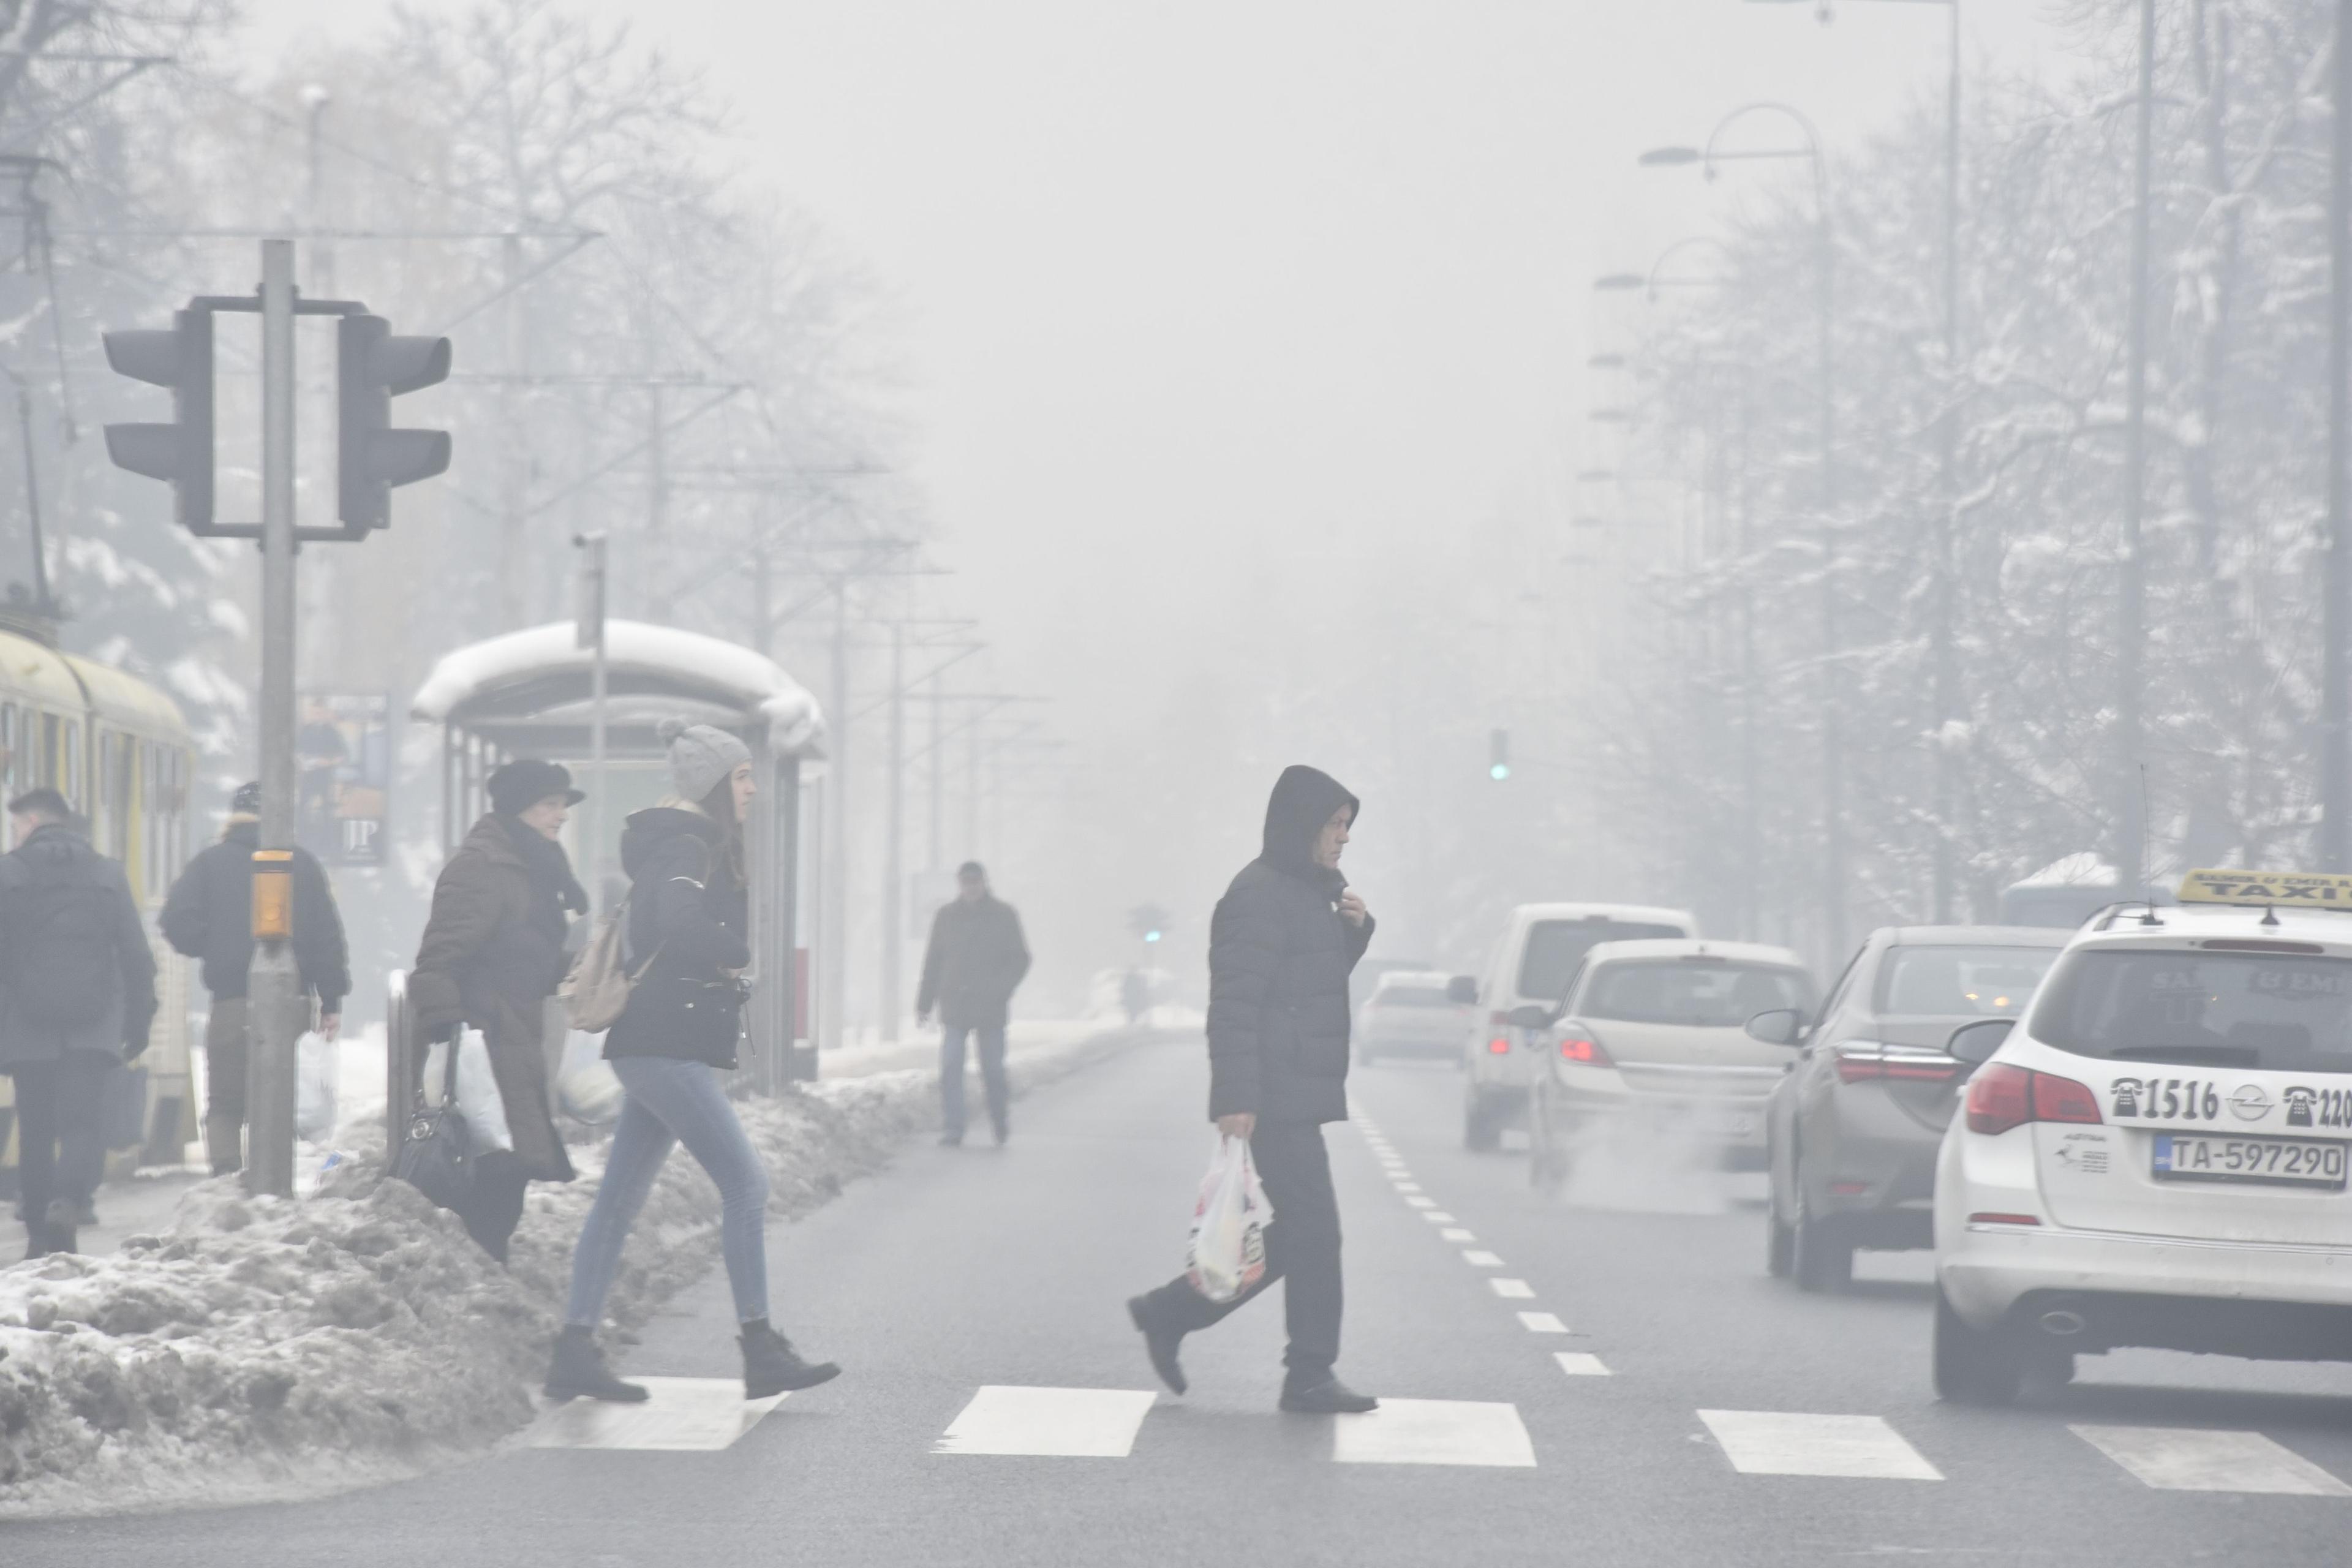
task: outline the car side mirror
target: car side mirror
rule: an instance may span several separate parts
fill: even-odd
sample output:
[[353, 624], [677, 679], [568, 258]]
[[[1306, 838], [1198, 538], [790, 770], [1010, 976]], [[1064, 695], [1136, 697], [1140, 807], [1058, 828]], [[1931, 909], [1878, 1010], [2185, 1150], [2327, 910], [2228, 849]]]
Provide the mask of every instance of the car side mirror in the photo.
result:
[[1981, 1066], [1995, 1054], [2014, 1028], [2017, 1021], [2012, 1018], [1986, 1018], [1967, 1023], [1955, 1029], [1946, 1044], [1946, 1054], [1971, 1067]]
[[1794, 1009], [1772, 1009], [1754, 1015], [1745, 1024], [1745, 1032], [1750, 1037], [1764, 1043], [1783, 1046], [1793, 1046], [1801, 1040], [1806, 1030], [1806, 1018], [1801, 1011]]
[[1449, 978], [1445, 994], [1449, 1002], [1457, 1005], [1475, 1005], [1478, 1000], [1477, 982], [1475, 977], [1467, 975], [1456, 975]]
[[1513, 1027], [1525, 1030], [1540, 1030], [1549, 1028], [1554, 1020], [1550, 1008], [1536, 1004], [1522, 1004], [1513, 1008], [1507, 1016], [1507, 1023]]

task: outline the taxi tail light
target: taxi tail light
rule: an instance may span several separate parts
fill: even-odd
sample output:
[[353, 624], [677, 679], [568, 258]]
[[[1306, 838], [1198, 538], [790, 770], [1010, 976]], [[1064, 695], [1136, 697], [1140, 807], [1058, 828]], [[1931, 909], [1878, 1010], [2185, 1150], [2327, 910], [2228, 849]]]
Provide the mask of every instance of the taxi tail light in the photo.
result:
[[1969, 1083], [1966, 1100], [1967, 1126], [1971, 1132], [1998, 1135], [2032, 1121], [2099, 1124], [2103, 1120], [2091, 1089], [2074, 1080], [2004, 1063], [1995, 1063], [1983, 1068]]
[[1558, 1049], [1562, 1059], [1574, 1063], [1603, 1067], [1613, 1066], [1613, 1061], [1596, 1037], [1589, 1030], [1579, 1025], [1562, 1026]]

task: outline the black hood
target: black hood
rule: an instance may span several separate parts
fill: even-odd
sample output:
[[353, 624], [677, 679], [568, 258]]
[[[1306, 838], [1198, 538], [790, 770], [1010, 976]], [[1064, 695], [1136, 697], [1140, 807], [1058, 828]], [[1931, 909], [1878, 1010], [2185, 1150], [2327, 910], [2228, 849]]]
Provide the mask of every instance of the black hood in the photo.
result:
[[1352, 820], [1360, 815], [1360, 801], [1332, 777], [1312, 767], [1295, 764], [1285, 769], [1272, 790], [1265, 822], [1262, 858], [1275, 868], [1295, 875], [1345, 879], [1315, 864], [1314, 847], [1322, 828], [1341, 806], [1349, 807]]
[[699, 812], [667, 806], [656, 806], [630, 814], [620, 839], [620, 853], [623, 871], [634, 881], [646, 859], [658, 846], [681, 835], [694, 836], [716, 849], [723, 840], [719, 825]]

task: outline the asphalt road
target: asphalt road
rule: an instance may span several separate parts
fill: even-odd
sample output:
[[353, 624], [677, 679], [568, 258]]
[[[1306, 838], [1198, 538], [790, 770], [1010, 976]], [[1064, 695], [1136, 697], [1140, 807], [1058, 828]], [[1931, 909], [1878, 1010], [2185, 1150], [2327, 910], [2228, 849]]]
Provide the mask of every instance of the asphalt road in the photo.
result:
[[[1344, 1375], [1391, 1401], [1379, 1416], [1335, 1420], [1277, 1415], [1280, 1310], [1269, 1300], [1186, 1344], [1191, 1396], [1158, 1395], [1122, 1299], [1172, 1274], [1207, 1139], [1199, 1042], [1146, 1043], [1021, 1101], [1011, 1148], [913, 1149], [889, 1172], [772, 1238], [779, 1321], [808, 1352], [844, 1362], [845, 1375], [742, 1426], [730, 1394], [722, 1446], [692, 1452], [511, 1446], [495, 1456], [418, 1480], [305, 1504], [0, 1528], [0, 1560], [13, 1565], [136, 1561], [199, 1568], [336, 1562], [470, 1564], [807, 1563], [1811, 1563], [1869, 1558], [2085, 1563], [2340, 1563], [2352, 1539], [2352, 1373], [2139, 1355], [2088, 1361], [2077, 1385], [1999, 1413], [1940, 1406], [1927, 1386], [1925, 1258], [1865, 1255], [1851, 1293], [1814, 1299], [1764, 1277], [1755, 1180], [1635, 1165], [1590, 1170], [1562, 1200], [1533, 1194], [1516, 1154], [1466, 1154], [1458, 1144], [1458, 1080], [1444, 1068], [1380, 1066], [1357, 1076], [1358, 1124], [1330, 1130], [1347, 1236], [1350, 1305]], [[624, 1364], [641, 1374], [724, 1380], [737, 1373], [723, 1280], [710, 1279], [658, 1319]], [[690, 1386], [665, 1384], [661, 1408], [686, 1410]]]

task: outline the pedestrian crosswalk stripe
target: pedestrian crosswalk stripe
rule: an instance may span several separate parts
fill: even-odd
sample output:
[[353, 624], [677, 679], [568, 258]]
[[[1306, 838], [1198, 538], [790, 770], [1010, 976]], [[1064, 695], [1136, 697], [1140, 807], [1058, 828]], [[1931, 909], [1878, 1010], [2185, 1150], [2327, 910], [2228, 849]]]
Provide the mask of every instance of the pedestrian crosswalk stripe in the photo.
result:
[[1941, 1480], [1943, 1475], [1879, 1416], [1700, 1409], [1698, 1413], [1737, 1470], [1751, 1474]]
[[1431, 1209], [1423, 1213], [1422, 1217], [1432, 1223], [1443, 1225], [1453, 1225], [1455, 1221], [1455, 1216], [1449, 1213], [1440, 1210]]
[[1462, 1255], [1465, 1261], [1474, 1267], [1486, 1268], [1500, 1267], [1503, 1260], [1494, 1252], [1475, 1249], [1466, 1249]]
[[1524, 1328], [1529, 1331], [1540, 1333], [1570, 1333], [1569, 1326], [1555, 1314], [1549, 1311], [1521, 1310], [1517, 1314]]
[[938, 1439], [934, 1453], [962, 1455], [1126, 1458], [1130, 1453], [1139, 1426], [1157, 1397], [1152, 1392], [985, 1384]]
[[1490, 1277], [1488, 1280], [1490, 1287], [1497, 1296], [1507, 1299], [1532, 1299], [1536, 1293], [1527, 1281], [1516, 1279]]
[[1476, 1240], [1475, 1234], [1467, 1228], [1456, 1226], [1450, 1226], [1440, 1231], [1441, 1238], [1449, 1242], [1459, 1243], [1467, 1243]]
[[2351, 1497], [2352, 1487], [2263, 1435], [2253, 1431], [2074, 1425], [2070, 1429], [2151, 1489]]
[[1333, 1421], [1333, 1460], [1342, 1463], [1442, 1465], [1533, 1468], [1537, 1463], [1529, 1436], [1514, 1405], [1502, 1403], [1383, 1398], [1373, 1413], [1339, 1416]]
[[1407, 1205], [1416, 1208], [1433, 1208], [1436, 1205], [1433, 1200], [1424, 1196], [1414, 1195], [1404, 1198]]
[[525, 1446], [536, 1448], [592, 1448], [612, 1450], [712, 1452], [727, 1448], [787, 1397], [782, 1394], [747, 1402], [741, 1380], [647, 1376], [633, 1378], [649, 1391], [646, 1402], [628, 1404], [579, 1398], [550, 1408], [531, 1428]]
[[1598, 1356], [1588, 1352], [1555, 1352], [1554, 1358], [1563, 1373], [1571, 1375], [1611, 1375], [1610, 1370]]

